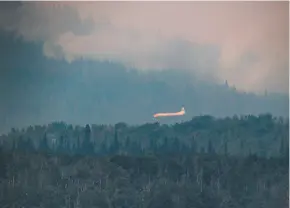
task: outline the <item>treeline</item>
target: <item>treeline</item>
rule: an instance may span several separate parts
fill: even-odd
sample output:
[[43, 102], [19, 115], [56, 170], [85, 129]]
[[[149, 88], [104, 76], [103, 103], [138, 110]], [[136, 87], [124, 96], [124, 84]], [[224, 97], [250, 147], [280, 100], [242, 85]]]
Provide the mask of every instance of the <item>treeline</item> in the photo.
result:
[[38, 151], [73, 154], [99, 155], [116, 154], [114, 153], [133, 154], [162, 153], [170, 152], [175, 153], [179, 152], [188, 153], [213, 153], [226, 155], [247, 156], [253, 154], [263, 157], [278, 157], [288, 155], [289, 137], [289, 124], [288, 120], [280, 118], [275, 118], [268, 114], [257, 116], [246, 116], [227, 118], [215, 118], [211, 116], [198, 116], [189, 121], [172, 125], [162, 125], [158, 123], [150, 123], [139, 126], [129, 126], [124, 123], [119, 123], [113, 126], [107, 125], [86, 125], [85, 127], [68, 125], [63, 122], [55, 122], [45, 126], [31, 126], [26, 129], [12, 129], [10, 133], [1, 136], [0, 141], [3, 147], [7, 149], [30, 151]]

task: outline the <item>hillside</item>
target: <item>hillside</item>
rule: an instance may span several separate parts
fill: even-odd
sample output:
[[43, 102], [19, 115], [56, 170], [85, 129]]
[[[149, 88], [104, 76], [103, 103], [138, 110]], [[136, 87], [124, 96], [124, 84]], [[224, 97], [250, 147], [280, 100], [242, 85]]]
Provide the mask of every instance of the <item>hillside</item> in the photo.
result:
[[[176, 111], [185, 106], [187, 113], [183, 120], [189, 120], [193, 117], [206, 114], [218, 117], [240, 115], [270, 113], [275, 116], [288, 117], [289, 101], [288, 95], [268, 93], [264, 95], [258, 95], [250, 93], [245, 93], [235, 90], [231, 83], [216, 83], [197, 79], [194, 74], [182, 69], [177, 69], [158, 71], [139, 71], [135, 69], [128, 69], [119, 63], [109, 62], [100, 62], [84, 60], [80, 60], [70, 63], [60, 60], [51, 60], [42, 56], [42, 44], [28, 44], [19, 39], [14, 39], [12, 35], [1, 34], [0, 53], [6, 55], [0, 57], [1, 68], [0, 73], [0, 133], [6, 132], [13, 127], [21, 128], [29, 124], [45, 124], [60, 120], [75, 125], [83, 125], [87, 123], [104, 124], [114, 124], [122, 121], [132, 125], [152, 122], [152, 114], [161, 111]], [[175, 123], [177, 120], [167, 120], [166, 123]]]

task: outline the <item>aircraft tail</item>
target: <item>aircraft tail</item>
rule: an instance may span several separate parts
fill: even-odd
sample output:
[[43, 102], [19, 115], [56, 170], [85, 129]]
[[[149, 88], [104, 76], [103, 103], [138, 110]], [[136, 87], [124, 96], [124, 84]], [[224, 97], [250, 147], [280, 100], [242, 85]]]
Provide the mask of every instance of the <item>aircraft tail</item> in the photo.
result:
[[185, 108], [183, 107], [182, 106], [181, 111], [185, 113]]

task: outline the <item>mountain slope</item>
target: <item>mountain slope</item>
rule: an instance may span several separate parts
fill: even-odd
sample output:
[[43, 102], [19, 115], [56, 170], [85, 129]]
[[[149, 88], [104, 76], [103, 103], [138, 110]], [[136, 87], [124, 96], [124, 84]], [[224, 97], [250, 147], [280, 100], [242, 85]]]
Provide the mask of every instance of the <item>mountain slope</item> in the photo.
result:
[[[204, 114], [210, 114], [214, 116], [230, 116], [236, 114], [248, 114], [271, 113], [278, 116], [288, 116], [288, 95], [275, 95], [259, 96], [252, 94], [241, 93], [225, 85], [218, 85], [201, 81], [181, 69], [150, 72], [139, 72], [133, 69], [129, 70], [116, 63], [81, 60], [71, 63], [67, 63], [60, 60], [50, 60], [42, 56], [42, 49], [39, 43], [27, 44], [8, 35], [1, 35], [0, 52], [3, 56], [0, 60], [0, 117], [1, 131], [7, 130], [12, 127], [18, 127], [36, 124], [48, 123], [52, 121], [61, 120], [74, 124], [97, 123], [115, 123], [121, 121], [131, 124], [148, 122], [152, 121], [152, 114], [159, 111], [175, 111], [185, 106], [187, 113], [183, 120], [187, 120], [197, 115]], [[178, 120], [167, 120], [166, 122], [174, 122]]]

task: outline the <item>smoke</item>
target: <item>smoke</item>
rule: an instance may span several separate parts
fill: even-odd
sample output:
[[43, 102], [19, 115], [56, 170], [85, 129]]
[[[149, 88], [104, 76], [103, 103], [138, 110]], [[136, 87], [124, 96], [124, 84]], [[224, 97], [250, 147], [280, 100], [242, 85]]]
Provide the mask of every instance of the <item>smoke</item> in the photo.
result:
[[35, 2], [16, 4], [2, 2], [0, 12], [0, 27], [4, 30], [13, 32], [25, 40], [43, 43], [43, 54], [49, 58], [64, 59], [70, 62], [80, 58], [98, 60], [98, 61], [107, 60], [119, 62], [129, 67], [144, 70], [176, 69], [190, 71], [196, 76], [209, 81], [223, 82], [226, 80], [240, 90], [260, 92], [265, 90], [279, 92], [288, 92], [288, 37], [288, 20], [288, 2], [63, 2]]

